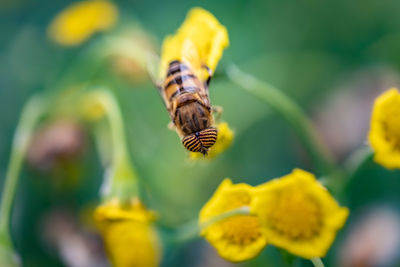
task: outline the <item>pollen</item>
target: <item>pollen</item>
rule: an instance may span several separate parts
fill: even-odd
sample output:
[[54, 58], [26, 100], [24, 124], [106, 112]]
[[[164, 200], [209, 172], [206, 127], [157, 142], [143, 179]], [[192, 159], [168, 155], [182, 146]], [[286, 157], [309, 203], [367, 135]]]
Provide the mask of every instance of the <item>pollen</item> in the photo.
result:
[[256, 217], [252, 216], [243, 215], [239, 215], [232, 218], [228, 218], [221, 222], [221, 227], [225, 229], [221, 239], [226, 239], [227, 243], [234, 244], [241, 246], [246, 246], [256, 242], [258, 238], [260, 238], [262, 234], [260, 226], [261, 226], [259, 221]]
[[301, 192], [296, 192], [296, 190], [287, 190], [283, 192], [279, 192], [275, 205], [275, 209], [271, 209], [267, 215], [267, 221], [270, 227], [290, 239], [295, 240], [309, 240], [318, 234], [321, 229], [322, 221], [322, 217], [319, 206], [315, 200]]
[[[255, 216], [245, 215], [238, 215], [221, 221], [221, 226], [224, 230], [222, 236], [228, 243], [235, 244], [239, 246], [244, 246], [249, 245], [254, 242], [262, 235], [259, 220]], [[226, 211], [231, 210], [245, 206], [249, 206], [251, 201], [250, 195], [246, 192], [237, 192], [233, 195], [235, 196], [231, 195], [229, 202], [225, 204], [223, 209]]]
[[372, 113], [371, 124], [369, 135], [370, 144], [375, 153], [374, 160], [378, 163], [390, 169], [396, 168], [400, 168], [400, 94], [397, 89], [393, 88], [384, 93], [376, 99]]

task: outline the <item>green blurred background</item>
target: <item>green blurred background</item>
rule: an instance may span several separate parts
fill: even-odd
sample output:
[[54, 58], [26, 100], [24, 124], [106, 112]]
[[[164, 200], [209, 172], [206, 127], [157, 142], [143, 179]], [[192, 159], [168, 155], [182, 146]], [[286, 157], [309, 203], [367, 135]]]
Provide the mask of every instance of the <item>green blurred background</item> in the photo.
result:
[[[332, 1], [303, 0], [293, 1], [288, 0], [170, 1], [137, 0], [133, 1], [114, 1], [120, 11], [119, 25], [132, 20], [138, 21], [146, 31], [155, 36], [159, 47], [164, 36], [177, 30], [191, 6], [200, 6], [212, 12], [229, 31], [230, 47], [225, 53], [210, 87], [211, 102], [224, 108], [223, 118], [237, 132], [232, 147], [213, 161], [190, 162], [176, 134], [167, 129], [169, 118], [160, 97], [151, 82], [132, 84], [105, 71], [97, 83], [109, 85], [119, 100], [126, 124], [129, 148], [144, 187], [147, 205], [159, 213], [161, 226], [168, 228], [175, 227], [196, 218], [199, 211], [224, 177], [230, 177], [235, 182], [244, 182], [255, 185], [288, 173], [296, 167], [313, 172], [313, 166], [290, 126], [263, 103], [236, 86], [225, 77], [224, 70], [232, 62], [247, 72], [278, 87], [296, 101], [315, 122], [323, 138], [339, 163], [345, 164], [354, 151], [365, 145], [371, 108], [374, 97], [387, 88], [399, 85], [400, 51], [400, 2], [396, 0]], [[24, 102], [35, 93], [48, 90], [57, 85], [59, 69], [80, 57], [99, 36], [78, 47], [67, 48], [54, 45], [46, 36], [46, 27], [55, 15], [72, 1], [1, 0], [0, 7], [0, 179], [2, 184], [9, 157], [12, 137]], [[67, 266], [60, 258], [60, 249], [48, 241], [49, 218], [61, 210], [78, 221], [85, 216], [85, 210], [99, 202], [98, 192], [104, 174], [90, 134], [85, 151], [72, 171], [60, 171], [45, 175], [26, 166], [22, 173], [15, 203], [12, 230], [15, 246], [26, 266]], [[343, 266], [344, 251], [352, 235], [368, 218], [385, 217], [378, 212], [385, 212], [395, 224], [400, 229], [398, 216], [400, 200], [400, 172], [386, 170], [370, 161], [366, 163], [349, 184], [339, 203], [350, 208], [351, 212], [347, 225], [339, 234], [325, 261], [327, 266]], [[220, 258], [206, 241], [199, 239], [181, 246], [168, 246], [164, 248], [163, 266], [231, 266]], [[237, 266], [286, 266], [279, 250], [269, 245], [257, 258]], [[387, 244], [388, 240], [367, 240], [389, 250], [389, 244], [396, 251], [384, 262], [367, 261], [364, 265], [349, 264], [348, 266], [400, 266], [400, 237], [397, 231], [397, 242]], [[79, 72], [70, 81], [79, 82], [85, 81], [85, 73]], [[295, 260], [295, 266], [312, 266], [308, 261]], [[102, 247], [92, 249], [97, 258], [101, 258]], [[71, 172], [76, 182], [59, 182], [69, 178]]]

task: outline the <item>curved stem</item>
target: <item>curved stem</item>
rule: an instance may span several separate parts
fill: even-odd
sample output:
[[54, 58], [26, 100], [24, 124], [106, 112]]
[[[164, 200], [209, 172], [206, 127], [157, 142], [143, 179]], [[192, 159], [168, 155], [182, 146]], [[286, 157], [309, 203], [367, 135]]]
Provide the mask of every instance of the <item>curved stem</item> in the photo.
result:
[[100, 104], [104, 111], [109, 125], [112, 149], [111, 165], [110, 172], [110, 184], [106, 185], [106, 189], [103, 193], [105, 198], [116, 196], [119, 196], [123, 201], [127, 201], [138, 194], [137, 181], [137, 177], [128, 152], [127, 147], [124, 125], [121, 112], [118, 104], [113, 95], [108, 91], [104, 89], [97, 89], [87, 94], [87, 97], [95, 104]]
[[356, 175], [364, 166], [367, 163], [373, 158], [374, 153], [372, 149], [368, 146], [366, 146], [354, 151], [346, 161], [344, 167], [347, 172], [350, 179]]
[[344, 194], [344, 190], [366, 165], [370, 162], [374, 154], [370, 147], [362, 147], [351, 154], [349, 158], [345, 162], [343, 167], [344, 171], [341, 175], [335, 176], [336, 180], [331, 177], [328, 177], [324, 180], [320, 180], [322, 183], [324, 185], [333, 192], [338, 199], [342, 199], [346, 197]]
[[228, 211], [211, 218], [203, 223], [199, 224], [197, 220], [189, 223], [181, 227], [175, 235], [175, 240], [180, 242], [184, 242], [188, 240], [192, 239], [198, 236], [202, 230], [212, 225], [213, 224], [230, 217], [240, 215], [249, 215], [250, 211], [249, 207], [245, 206], [239, 208]]
[[324, 264], [320, 258], [313, 258], [309, 260], [313, 263], [314, 267], [325, 267]]
[[122, 115], [118, 105], [115, 99], [109, 91], [103, 89], [99, 89], [91, 92], [91, 96], [103, 107], [110, 127], [111, 136], [113, 147], [113, 158], [115, 161], [119, 161], [123, 158], [128, 158], [126, 139], [123, 122]]
[[20, 171], [23, 163], [24, 158], [30, 142], [34, 127], [38, 121], [42, 113], [43, 107], [42, 99], [36, 96], [31, 98], [26, 104], [22, 112], [19, 123], [16, 130], [13, 141], [10, 159], [7, 170], [2, 194], [0, 210], [0, 235], [2, 235], [5, 240], [8, 234], [12, 205], [14, 199]]
[[259, 80], [254, 77], [239, 70], [234, 64], [227, 68], [227, 76], [235, 83], [267, 104], [287, 120], [294, 129], [314, 163], [320, 173], [329, 174], [334, 172], [334, 165], [331, 157], [322, 143], [313, 125], [303, 111], [303, 110], [281, 91], [267, 83]]

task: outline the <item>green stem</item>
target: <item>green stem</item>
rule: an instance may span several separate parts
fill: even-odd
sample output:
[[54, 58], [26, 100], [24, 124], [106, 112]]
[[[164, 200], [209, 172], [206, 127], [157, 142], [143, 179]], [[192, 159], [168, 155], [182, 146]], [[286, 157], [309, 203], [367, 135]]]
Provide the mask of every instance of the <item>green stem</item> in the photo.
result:
[[353, 152], [347, 160], [346, 160], [344, 168], [348, 174], [349, 179], [353, 178], [373, 157], [374, 153], [372, 149], [368, 146], [359, 149]]
[[9, 233], [9, 225], [12, 206], [18, 182], [19, 175], [28, 146], [35, 126], [42, 113], [43, 107], [42, 99], [36, 96], [31, 98], [26, 104], [22, 112], [19, 123], [16, 130], [13, 141], [10, 159], [7, 170], [3, 190], [0, 209], [0, 235], [6, 239]]
[[227, 218], [238, 215], [249, 215], [250, 213], [249, 207], [245, 206], [239, 208], [228, 211], [211, 218], [205, 222], [199, 224], [197, 220], [189, 223], [186, 225], [182, 226], [182, 228], [178, 230], [178, 231], [175, 236], [175, 240], [180, 242], [184, 242], [192, 239], [198, 236], [202, 230], [210, 226], [215, 223]]
[[98, 123], [98, 124], [94, 126], [93, 133], [94, 131], [94, 137], [97, 150], [102, 166], [102, 167], [106, 167], [110, 164], [112, 157], [111, 153], [110, 152], [112, 148], [110, 140], [110, 133], [109, 133], [107, 125], [106, 125], [102, 123]]
[[[130, 59], [136, 62], [144, 69], [146, 68], [146, 62], [148, 50], [143, 46], [134, 42], [127, 38], [112, 36], [100, 38], [97, 42], [91, 44], [83, 50], [76, 54], [70, 62], [62, 69], [59, 72], [55, 77], [57, 78], [57, 82], [50, 83], [54, 88], [54, 84], [59, 85], [55, 88], [59, 90], [63, 90], [70, 85], [77, 85], [77, 77], [79, 82], [83, 84], [83, 87], [87, 87], [96, 80], [104, 69], [104, 67], [108, 67], [106, 63], [111, 60], [113, 56], [122, 56]], [[56, 91], [53, 87], [51, 91]]]
[[311, 121], [307, 117], [303, 110], [281, 91], [267, 83], [259, 80], [254, 77], [239, 70], [234, 64], [227, 68], [227, 75], [232, 81], [270, 106], [277, 112], [287, 120], [294, 129], [310, 156], [319, 172], [325, 174], [330, 174], [334, 172], [334, 165], [332, 159], [320, 139]]
[[[75, 86], [78, 84], [84, 84], [89, 85], [93, 80], [96, 76], [104, 63], [108, 60], [109, 54], [102, 53], [104, 49], [105, 45], [104, 38], [100, 38], [97, 42], [89, 44], [87, 47], [79, 51], [73, 55], [71, 57], [59, 71], [55, 74], [53, 79], [49, 83], [49, 88], [51, 85], [51, 93], [54, 95], [58, 95], [61, 91], [70, 86]], [[81, 86], [85, 88], [85, 85]]]
[[320, 258], [313, 258], [309, 260], [313, 263], [314, 267], [325, 267], [324, 264]]
[[104, 110], [109, 125], [111, 141], [112, 151], [110, 174], [111, 183], [110, 186], [109, 191], [105, 192], [104, 198], [108, 198], [118, 196], [123, 201], [128, 201], [133, 197], [138, 195], [137, 176], [128, 152], [122, 115], [117, 102], [113, 95], [108, 90], [102, 89], [96, 89], [88, 94], [87, 97], [94, 103], [100, 104]]
[[365, 166], [365, 165], [369, 163], [373, 156], [373, 152], [370, 147], [363, 147], [355, 151], [354, 151], [346, 161], [343, 167], [344, 171], [341, 175], [331, 177], [327, 177], [320, 179], [321, 183], [333, 192], [336, 198], [344, 200], [346, 197], [345, 193], [345, 189], [354, 178]]

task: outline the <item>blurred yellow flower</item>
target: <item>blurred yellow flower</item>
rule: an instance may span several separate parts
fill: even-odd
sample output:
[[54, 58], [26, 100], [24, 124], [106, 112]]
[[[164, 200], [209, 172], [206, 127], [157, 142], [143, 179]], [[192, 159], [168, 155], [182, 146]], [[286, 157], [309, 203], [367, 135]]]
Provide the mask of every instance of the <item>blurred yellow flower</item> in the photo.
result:
[[[235, 215], [212, 224], [202, 229], [201, 233], [217, 250], [221, 257], [234, 262], [250, 259], [254, 257], [264, 248], [267, 243], [266, 238], [261, 229], [261, 225], [257, 217], [250, 215]], [[228, 211], [236, 209], [245, 206], [250, 206], [252, 201], [252, 192], [253, 188], [249, 185], [245, 184], [239, 184], [233, 185], [230, 179], [225, 179], [218, 188], [214, 194], [201, 210], [199, 216], [199, 221], [200, 225], [205, 223], [211, 219]]]
[[118, 15], [118, 11], [115, 5], [108, 1], [104, 0], [88, 0], [86, 1], [77, 2], [72, 4], [56, 16], [48, 27], [48, 36], [54, 41], [62, 45], [70, 46], [79, 45], [91, 37], [95, 33], [99, 31], [104, 31], [110, 29], [116, 23]]
[[269, 243], [285, 249], [294, 254], [308, 259], [316, 257], [324, 257], [335, 238], [337, 230], [343, 226], [347, 218], [349, 212], [347, 208], [340, 207], [335, 200], [323, 186], [316, 180], [314, 175], [308, 172], [296, 168], [292, 173], [278, 179], [273, 180], [259, 186], [254, 190], [253, 201], [251, 207], [251, 211], [258, 216], [262, 224], [263, 233], [267, 236]]
[[196, 159], [213, 158], [217, 156], [223, 152], [230, 147], [233, 141], [234, 136], [234, 132], [230, 129], [228, 123], [224, 122], [222, 122], [216, 125], [216, 126], [218, 130], [218, 134], [217, 139], [214, 145], [211, 147], [206, 155], [196, 152], [190, 152], [189, 154], [189, 158], [194, 160]]
[[215, 70], [224, 50], [229, 44], [228, 34], [226, 28], [209, 12], [199, 7], [195, 7], [190, 10], [184, 22], [175, 35], [167, 36], [164, 40], [161, 53], [161, 66], [160, 73], [161, 77], [165, 77], [169, 63], [174, 60], [182, 61], [190, 65], [195, 73], [204, 80], [208, 75], [203, 66], [204, 65], [208, 66], [213, 73]]
[[390, 169], [396, 168], [400, 168], [400, 94], [396, 88], [392, 88], [381, 95], [376, 99], [372, 113], [370, 130], [369, 135], [369, 141], [375, 153], [374, 160], [378, 163]]
[[117, 267], [148, 267], [159, 266], [161, 255], [161, 251], [160, 242], [157, 234], [151, 223], [154, 219], [154, 214], [146, 209], [137, 199], [133, 200], [129, 205], [123, 205], [116, 199], [114, 199], [96, 208], [95, 213], [95, 219], [102, 234], [107, 252], [113, 265]]

